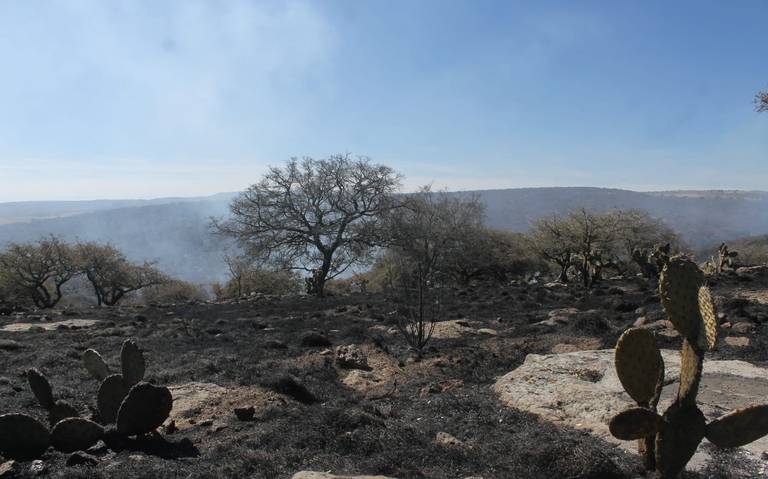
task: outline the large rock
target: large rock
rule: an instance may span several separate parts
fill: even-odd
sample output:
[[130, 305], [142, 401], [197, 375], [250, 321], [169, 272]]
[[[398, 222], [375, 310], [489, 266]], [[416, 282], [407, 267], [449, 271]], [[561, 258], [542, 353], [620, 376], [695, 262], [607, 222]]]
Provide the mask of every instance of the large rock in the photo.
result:
[[[608, 423], [615, 414], [635, 405], [620, 383], [614, 367], [614, 350], [595, 350], [559, 354], [541, 355], [529, 354], [520, 367], [498, 379], [494, 387], [503, 402], [512, 407], [534, 413], [550, 421], [588, 431], [601, 438], [619, 444], [627, 450], [636, 451], [636, 443], [616, 440], [608, 432]], [[704, 373], [698, 397], [699, 406], [709, 421], [731, 410], [752, 404], [764, 403], [768, 397], [768, 370], [743, 361], [705, 360]], [[659, 407], [661, 413], [672, 403], [678, 389], [680, 366], [680, 355], [678, 351], [662, 350], [665, 366], [665, 385]], [[758, 458], [768, 447], [768, 438], [763, 438], [744, 447]], [[688, 467], [695, 470], [703, 465], [709, 457], [700, 446], [696, 455]]]
[[395, 479], [389, 477], [383, 476], [357, 475], [351, 476], [341, 475], [343, 476], [322, 472], [304, 471], [300, 471], [293, 475], [291, 479]]
[[23, 414], [6, 414], [0, 416], [0, 454], [8, 459], [25, 460], [33, 459], [40, 456], [48, 447], [50, 443], [50, 434], [45, 425], [33, 417]]

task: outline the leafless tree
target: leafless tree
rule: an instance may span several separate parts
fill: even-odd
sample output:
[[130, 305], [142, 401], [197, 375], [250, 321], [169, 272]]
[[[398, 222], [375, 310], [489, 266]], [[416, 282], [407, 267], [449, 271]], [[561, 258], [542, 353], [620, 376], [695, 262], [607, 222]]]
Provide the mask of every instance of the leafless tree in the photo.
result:
[[320, 160], [309, 158], [291, 160], [283, 167], [271, 167], [263, 179], [239, 195], [230, 205], [231, 219], [213, 224], [217, 230], [234, 238], [255, 261], [281, 268], [307, 271], [313, 279], [312, 292], [322, 297], [326, 281], [341, 274], [353, 265], [370, 262], [372, 248], [383, 243], [383, 233], [380, 224], [381, 215], [393, 206], [391, 195], [399, 188], [400, 176], [388, 167], [372, 163], [365, 157], [353, 159], [347, 153]]
[[[434, 192], [428, 187], [423, 187], [419, 192], [405, 197], [397, 209], [393, 209], [387, 217], [386, 223], [390, 238], [390, 247], [394, 252], [407, 258], [419, 269], [426, 280], [433, 283], [454, 272], [460, 277], [462, 273], [458, 258], [483, 229], [484, 206], [476, 196], [462, 197], [444, 192]], [[470, 272], [467, 267], [464, 272]], [[456, 266], [455, 272], [452, 266]]]
[[7, 283], [12, 285], [20, 293], [30, 298], [38, 308], [52, 308], [62, 299], [62, 286], [79, 273], [76, 259], [71, 247], [54, 235], [35, 243], [25, 244], [12, 243], [0, 255], [0, 273], [4, 276]]
[[574, 238], [571, 233], [567, 219], [559, 215], [552, 215], [533, 222], [530, 237], [530, 247], [544, 259], [556, 264], [559, 268], [558, 281], [562, 283], [568, 283], [568, 270], [573, 265], [578, 247]]
[[92, 242], [78, 243], [76, 249], [79, 268], [85, 275], [94, 290], [98, 305], [104, 305], [111, 306], [115, 305], [128, 294], [150, 286], [161, 285], [170, 279], [156, 269], [152, 263], [136, 264], [129, 261], [120, 250], [111, 245]]

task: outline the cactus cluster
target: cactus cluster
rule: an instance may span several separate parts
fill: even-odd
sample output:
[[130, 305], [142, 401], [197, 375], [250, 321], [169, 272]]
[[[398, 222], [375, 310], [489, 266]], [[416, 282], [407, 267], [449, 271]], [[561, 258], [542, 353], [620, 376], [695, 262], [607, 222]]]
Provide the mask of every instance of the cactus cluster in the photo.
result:
[[633, 248], [631, 255], [632, 259], [639, 267], [644, 277], [649, 278], [654, 278], [658, 277], [664, 266], [669, 261], [670, 255], [671, 245], [669, 243], [662, 245], [656, 245], [653, 249], [643, 248]]
[[163, 424], [170, 414], [173, 402], [170, 390], [143, 382], [146, 363], [143, 355], [134, 340], [129, 339], [123, 343], [121, 351], [121, 374], [109, 374], [109, 368], [97, 351], [90, 349], [84, 353], [83, 360], [86, 370], [101, 383], [97, 397], [98, 416], [92, 420], [80, 417], [78, 410], [64, 401], [55, 399], [50, 382], [39, 370], [33, 368], [27, 372], [27, 378], [31, 389], [40, 405], [48, 411], [50, 428], [30, 415], [20, 413], [0, 415], [0, 453], [10, 458], [27, 459], [38, 457], [50, 446], [63, 452], [70, 452], [87, 449], [101, 439], [107, 439], [107, 425], [116, 424], [111, 434], [121, 437], [135, 436], [150, 433]]
[[656, 411], [664, 381], [664, 363], [652, 333], [646, 329], [630, 328], [618, 340], [615, 355], [615, 365], [618, 376], [624, 388], [638, 405], [616, 415], [609, 423], [610, 432], [619, 440], [639, 440], [639, 449], [648, 470], [658, 470], [663, 478], [671, 479], [678, 476], [705, 437], [716, 446], [724, 448], [742, 446], [768, 434], [768, 405], [752, 406], [737, 410], [708, 423], [695, 402], [702, 375], [704, 353], [714, 347], [717, 339], [717, 318], [714, 304], [702, 272], [695, 263], [684, 257], [674, 257], [668, 260], [662, 271], [659, 285], [661, 302], [669, 319], [683, 338], [679, 387], [676, 398], [662, 416]]

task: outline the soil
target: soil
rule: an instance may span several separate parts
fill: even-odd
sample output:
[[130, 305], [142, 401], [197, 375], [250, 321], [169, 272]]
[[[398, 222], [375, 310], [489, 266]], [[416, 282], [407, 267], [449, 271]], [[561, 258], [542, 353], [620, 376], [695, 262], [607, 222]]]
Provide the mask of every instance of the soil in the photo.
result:
[[[46, 421], [46, 413], [37, 404], [26, 383], [25, 370], [35, 366], [49, 376], [56, 397], [75, 405], [85, 418], [94, 415], [97, 384], [83, 368], [81, 358], [86, 348], [98, 349], [113, 371], [119, 371], [120, 343], [134, 337], [147, 358], [147, 381], [169, 386], [174, 394], [173, 428], [160, 428], [160, 434], [127, 441], [120, 451], [102, 445], [87, 451], [97, 459], [96, 465], [65, 466], [70, 455], [50, 450], [43, 456], [44, 472], [32, 474], [29, 462], [20, 463], [21, 477], [132, 478], [289, 478], [300, 470], [330, 471], [336, 474], [368, 474], [404, 478], [639, 478], [642, 469], [638, 457], [585, 432], [549, 423], [534, 415], [503, 406], [491, 388], [497, 378], [521, 365], [527, 353], [544, 354], [613, 347], [620, 334], [642, 316], [648, 323], [664, 319], [654, 284], [639, 278], [607, 280], [589, 292], [576, 285], [520, 284], [455, 288], [446, 298], [440, 325], [421, 359], [415, 356], [398, 332], [391, 302], [376, 294], [321, 298], [256, 296], [222, 303], [202, 303], [15, 313], [0, 317], [0, 413], [25, 412]], [[723, 341], [708, 358], [741, 359], [763, 367], [768, 363], [768, 329], [761, 324], [768, 319], [768, 280], [762, 270], [713, 278], [713, 293], [726, 323], [749, 321], [755, 328], [743, 335], [724, 328], [721, 336], [748, 337], [748, 346], [730, 346]], [[691, 478], [754, 478], [760, 458], [748, 458], [738, 451], [713, 452], [714, 461], [707, 470], [684, 476]], [[335, 364], [335, 346], [357, 345], [367, 358], [369, 370], [347, 370]], [[679, 348], [681, 339], [668, 330], [659, 331], [660, 347]], [[254, 420], [242, 421], [234, 414], [234, 408], [255, 408]], [[458, 442], [435, 441], [441, 432], [457, 438]], [[30, 323], [41, 327], [7, 327], [16, 323]]]

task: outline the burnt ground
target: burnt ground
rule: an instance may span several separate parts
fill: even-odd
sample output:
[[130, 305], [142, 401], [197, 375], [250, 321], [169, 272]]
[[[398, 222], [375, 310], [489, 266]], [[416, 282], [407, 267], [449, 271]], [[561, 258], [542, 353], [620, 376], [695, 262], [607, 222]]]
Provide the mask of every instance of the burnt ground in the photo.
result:
[[[456, 289], [445, 298], [442, 324], [422, 360], [416, 360], [394, 329], [396, 319], [386, 298], [376, 295], [357, 295], [319, 299], [303, 297], [283, 298], [256, 297], [220, 304], [180, 304], [150, 307], [98, 308], [0, 316], [0, 327], [25, 321], [41, 325], [66, 319], [96, 319], [94, 326], [24, 331], [0, 332], [0, 412], [26, 412], [46, 420], [25, 382], [24, 370], [35, 366], [50, 377], [56, 397], [71, 402], [88, 418], [94, 413], [97, 386], [81, 365], [81, 355], [88, 347], [99, 350], [113, 369], [119, 371], [119, 349], [124, 339], [134, 337], [148, 358], [147, 381], [177, 387], [174, 417], [178, 431], [127, 443], [118, 451], [101, 446], [89, 451], [99, 459], [96, 466], [66, 467], [68, 455], [50, 450], [42, 457], [46, 470], [35, 477], [130, 478], [178, 477], [183, 478], [289, 478], [299, 470], [330, 471], [337, 474], [378, 474], [401, 478], [637, 478], [641, 467], [636, 457], [584, 432], [553, 425], [530, 414], [502, 406], [491, 389], [495, 379], [522, 364], [526, 354], [613, 347], [620, 333], [640, 317], [657, 329], [661, 347], [679, 348], [680, 338], [664, 326], [655, 286], [641, 279], [607, 280], [589, 294], [577, 286], [518, 285]], [[732, 346], [723, 341], [710, 357], [746, 360], [764, 366], [768, 361], [768, 336], [761, 324], [768, 319], [768, 276], [763, 269], [713, 279], [713, 292], [723, 314], [722, 336], [741, 337], [741, 345]], [[726, 450], [708, 470], [687, 477], [743, 478], [754, 475], [753, 467]], [[371, 372], [343, 370], [334, 362], [334, 346], [358, 344], [368, 356]], [[255, 406], [255, 420], [241, 422], [233, 413], [234, 406]], [[462, 441], [457, 446], [438, 443], [434, 438], [442, 431]], [[194, 401], [193, 390], [213, 389], [215, 395]], [[28, 463], [22, 463], [22, 476], [32, 476]]]

